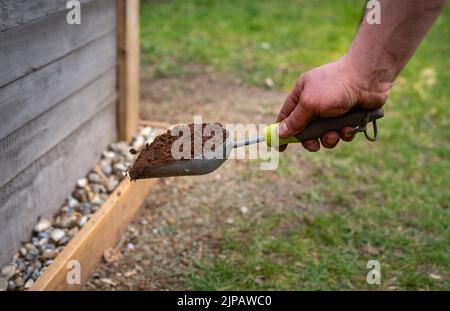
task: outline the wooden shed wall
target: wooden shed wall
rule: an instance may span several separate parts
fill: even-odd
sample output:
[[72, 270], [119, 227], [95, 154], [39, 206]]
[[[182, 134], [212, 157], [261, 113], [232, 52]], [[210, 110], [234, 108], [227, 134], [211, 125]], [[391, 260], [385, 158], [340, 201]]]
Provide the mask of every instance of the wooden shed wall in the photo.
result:
[[117, 137], [117, 27], [116, 19], [117, 13], [116, 0], [81, 0], [81, 25], [69, 25], [66, 21], [66, 0], [0, 0], [0, 266], [11, 259], [21, 242], [29, 238], [29, 234], [38, 217], [51, 215], [56, 212], [72, 189], [76, 180], [84, 175], [100, 156], [101, 151]]

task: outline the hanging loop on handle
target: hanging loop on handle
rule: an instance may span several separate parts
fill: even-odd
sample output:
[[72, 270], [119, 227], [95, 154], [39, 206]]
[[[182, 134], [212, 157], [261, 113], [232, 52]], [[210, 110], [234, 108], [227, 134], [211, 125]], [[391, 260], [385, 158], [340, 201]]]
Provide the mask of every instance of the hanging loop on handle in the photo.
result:
[[367, 132], [367, 127], [364, 131], [364, 134], [367, 140], [372, 141], [370, 142], [375, 142], [377, 140], [377, 136], [378, 132], [376, 120], [372, 121], [373, 132], [373, 136], [371, 137], [370, 137]]
[[377, 140], [378, 130], [377, 126], [376, 119], [369, 123], [372, 123], [373, 131], [373, 136], [370, 136], [367, 131], [367, 126], [370, 120], [370, 116], [368, 112], [364, 119], [362, 124], [358, 126], [352, 131], [350, 133], [353, 135], [360, 132], [363, 132], [366, 139], [371, 142], [375, 142]]

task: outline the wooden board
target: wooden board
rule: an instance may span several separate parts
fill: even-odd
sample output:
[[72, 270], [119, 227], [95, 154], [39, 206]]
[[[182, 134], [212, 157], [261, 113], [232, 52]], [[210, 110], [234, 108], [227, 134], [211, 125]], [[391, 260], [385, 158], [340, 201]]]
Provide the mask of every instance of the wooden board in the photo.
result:
[[[100, 261], [104, 252], [107, 248], [112, 247], [129, 222], [131, 221], [149, 193], [151, 186], [158, 180], [154, 179], [132, 182], [125, 179], [111, 195], [108, 199], [92, 217], [82, 229], [69, 243], [44, 273], [31, 288], [32, 291], [49, 290], [78, 290], [82, 288], [97, 265]], [[73, 271], [66, 265], [73, 260], [79, 262], [81, 269], [81, 284], [68, 284], [67, 279], [68, 272]]]
[[157, 121], [145, 120], [143, 120], [141, 119], [139, 122], [140, 125], [153, 127], [162, 128], [166, 128], [168, 129], [172, 127], [174, 125], [166, 122]]
[[0, 139], [11, 133], [62, 101], [107, 72], [116, 66], [116, 34], [113, 32], [101, 38], [57, 61], [50, 64], [39, 70], [29, 74], [20, 79], [0, 88]]
[[139, 116], [139, 102], [140, 92], [139, 88], [140, 80], [139, 76], [140, 62], [139, 22], [139, 0], [117, 0], [118, 41], [119, 89], [118, 114], [118, 123], [119, 139], [126, 140], [130, 140], [135, 132], [137, 128]]
[[64, 11], [44, 19], [42, 19], [13, 28], [7, 31], [0, 32], [0, 69], [0, 87], [17, 79], [46, 65], [55, 60], [60, 58], [81, 47], [115, 30], [116, 26], [116, 15], [115, 0], [96, 0], [87, 4], [82, 7], [82, 23], [79, 25], [69, 25], [66, 20], [66, 12]]
[[106, 108], [84, 123], [68, 137], [54, 147], [28, 167], [19, 175], [2, 187], [0, 189], [0, 267], [7, 263], [19, 248], [21, 241], [27, 241], [34, 225], [39, 217], [48, 217], [53, 215], [64, 202], [65, 198], [70, 194], [74, 187], [77, 179], [83, 177], [100, 157], [102, 152], [108, 144], [116, 139], [116, 125], [114, 121], [116, 117], [116, 99], [112, 98]]
[[[12, 0], [6, 1], [4, 0], [0, 2], [0, 32], [16, 26], [52, 15], [61, 11], [66, 10], [66, 5], [67, 1], [61, 0]], [[94, 0], [78, 0], [82, 5]]]
[[4, 138], [0, 140], [0, 178], [0, 187], [5, 184], [17, 175], [34, 161], [40, 157], [74, 131], [82, 124], [108, 105], [111, 97], [116, 98], [116, 70], [114, 68], [81, 90], [18, 129]]

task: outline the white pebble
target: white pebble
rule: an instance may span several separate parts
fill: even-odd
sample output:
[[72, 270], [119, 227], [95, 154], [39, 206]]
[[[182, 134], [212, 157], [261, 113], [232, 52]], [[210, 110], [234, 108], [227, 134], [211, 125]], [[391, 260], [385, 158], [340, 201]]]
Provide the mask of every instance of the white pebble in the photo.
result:
[[133, 143], [133, 148], [137, 150], [140, 150], [143, 146], [145, 144], [145, 140], [143, 136], [137, 136]]
[[53, 241], [56, 242], [60, 241], [65, 235], [65, 232], [63, 230], [59, 229], [56, 229], [51, 232], [50, 236]]
[[89, 218], [87, 216], [83, 216], [78, 220], [77, 224], [79, 227], [83, 227], [85, 225]]
[[24, 258], [27, 254], [27, 249], [23, 247], [20, 247], [19, 252]]
[[150, 127], [145, 127], [143, 128], [142, 128], [141, 132], [140, 132], [142, 136], [147, 137], [151, 134], [152, 128]]
[[120, 163], [116, 163], [114, 166], [114, 170], [118, 171], [123, 172], [126, 170], [126, 166], [123, 163], [119, 162]]
[[273, 88], [275, 84], [273, 80], [270, 78], [266, 78], [265, 81], [265, 85], [270, 88]]
[[243, 205], [240, 209], [241, 213], [244, 215], [248, 214], [249, 210], [248, 207], [244, 206]]
[[67, 204], [69, 207], [70, 208], [74, 208], [78, 207], [79, 203], [78, 200], [77, 200], [71, 196], [70, 195], [67, 199]]
[[88, 184], [88, 179], [86, 178], [82, 178], [77, 181], [77, 186], [81, 188], [85, 188]]
[[48, 244], [48, 238], [41, 238], [43, 239], [39, 240], [38, 244], [39, 246], [43, 246], [47, 244]]
[[45, 231], [51, 227], [52, 223], [47, 219], [40, 219], [38, 223], [34, 228], [34, 231], [37, 232], [41, 232]]
[[7, 279], [8, 280], [14, 275], [16, 267], [13, 265], [5, 265], [1, 270], [1, 276]]
[[116, 156], [116, 154], [112, 151], [104, 151], [102, 154], [102, 156], [106, 159], [113, 160]]
[[25, 282], [24, 288], [27, 289], [31, 288], [34, 283], [33, 279], [30, 278], [26, 283]]
[[45, 259], [53, 259], [57, 257], [58, 253], [59, 252], [55, 249], [56, 250], [51, 250], [49, 249], [44, 251], [42, 257]]

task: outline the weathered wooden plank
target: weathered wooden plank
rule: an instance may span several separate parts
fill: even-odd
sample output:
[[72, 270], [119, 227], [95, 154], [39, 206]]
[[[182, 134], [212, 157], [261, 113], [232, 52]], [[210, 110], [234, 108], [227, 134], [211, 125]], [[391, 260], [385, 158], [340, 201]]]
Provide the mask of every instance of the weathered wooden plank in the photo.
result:
[[5, 184], [17, 175], [24, 169], [75, 130], [83, 123], [93, 116], [107, 104], [106, 99], [116, 93], [116, 70], [114, 68], [89, 85], [18, 129], [4, 138], [0, 140], [0, 183], [0, 187]]
[[[67, 0], [2, 0], [0, 3], [0, 31], [3, 31], [13, 27], [27, 23], [62, 11], [66, 9]], [[78, 0], [82, 5], [93, 0]]]
[[116, 4], [115, 0], [102, 0], [100, 1], [93, 1], [87, 4], [82, 7], [82, 23], [79, 25], [69, 25], [66, 20], [66, 12], [63, 11], [50, 17], [26, 24], [0, 33], [0, 87], [42, 67], [59, 58], [104, 35], [113, 31], [116, 27]]
[[[82, 288], [97, 265], [100, 261], [103, 253], [107, 248], [112, 247], [129, 222], [133, 219], [137, 211], [144, 201], [150, 190], [152, 185], [156, 183], [158, 179], [144, 180], [133, 182], [125, 179], [74, 238], [69, 243], [62, 252], [37, 281], [30, 290], [78, 290]], [[66, 277], [68, 272], [67, 263], [73, 260], [80, 262], [81, 274], [81, 284], [67, 284]]]
[[160, 121], [144, 120], [141, 119], [139, 122], [139, 125], [146, 126], [161, 128], [166, 128], [168, 129], [175, 125], [169, 123]]
[[63, 100], [108, 71], [116, 65], [116, 34], [113, 32], [97, 40], [59, 60], [45, 67], [7, 85], [0, 89], [0, 139], [14, 131]]
[[118, 24], [117, 30], [118, 34], [119, 59], [118, 63], [119, 67], [119, 97], [118, 108], [119, 138], [125, 140], [130, 140], [137, 128], [139, 117], [140, 90], [139, 89], [140, 82], [139, 78], [140, 62], [139, 20], [139, 0], [117, 0], [117, 7], [118, 16], [117, 20]]
[[116, 139], [116, 98], [110, 98], [107, 107], [83, 124], [74, 132], [7, 184], [0, 189], [0, 266], [6, 264], [17, 250], [21, 241], [26, 241], [39, 216], [46, 217], [54, 214], [64, 201], [65, 197], [72, 191], [77, 179], [83, 176], [96, 161], [100, 159], [101, 151], [106, 147], [108, 143]]

